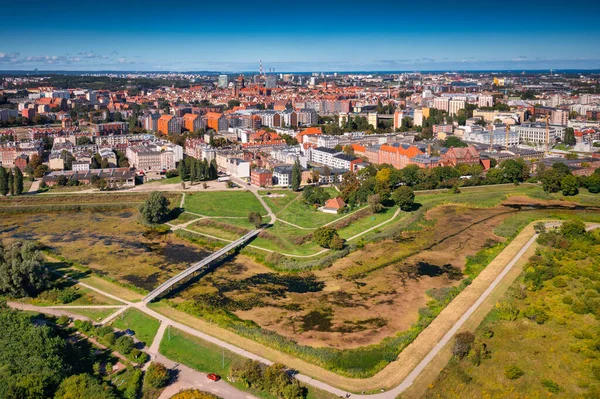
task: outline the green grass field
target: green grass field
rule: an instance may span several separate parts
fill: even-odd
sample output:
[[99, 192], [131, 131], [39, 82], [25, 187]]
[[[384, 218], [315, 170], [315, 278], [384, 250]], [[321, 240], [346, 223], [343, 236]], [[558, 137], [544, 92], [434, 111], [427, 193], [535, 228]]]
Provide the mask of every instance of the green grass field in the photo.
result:
[[[347, 239], [368, 229], [385, 221], [390, 220], [393, 216], [397, 208], [393, 207], [391, 208], [384, 208], [381, 212], [374, 214], [369, 214], [358, 220], [351, 222], [349, 226], [339, 229], [338, 232], [341, 238]], [[407, 214], [405, 212], [398, 215], [401, 217]]]
[[118, 308], [104, 309], [82, 308], [73, 308], [71, 309], [66, 309], [71, 313], [73, 313], [85, 316], [96, 322], [102, 321], [103, 320], [110, 315], [119, 310]]
[[133, 330], [137, 339], [143, 342], [148, 346], [150, 346], [158, 330], [160, 323], [158, 320], [136, 309], [130, 308], [120, 315], [112, 322], [112, 326], [122, 330], [129, 329]]
[[252, 211], [258, 212], [263, 215], [267, 213], [260, 203], [252, 193], [248, 191], [212, 191], [210, 192], [204, 192], [190, 193], [186, 194], [185, 204], [184, 206], [185, 210], [191, 212], [207, 216], [247, 217], [248, 213]]
[[[245, 358], [231, 352], [199, 338], [192, 336], [172, 327], [169, 327], [162, 340], [160, 345], [159, 352], [170, 359], [179, 362], [199, 371], [207, 373], [215, 373], [224, 378], [228, 376], [230, 368], [235, 362], [245, 360]], [[276, 399], [274, 396], [266, 392], [247, 388], [239, 381], [235, 383], [227, 382], [240, 390], [246, 391], [260, 398], [267, 399]], [[332, 399], [337, 397], [326, 392], [308, 387], [307, 399]]]
[[252, 245], [272, 250], [277, 252], [295, 255], [309, 255], [317, 252], [323, 249], [309, 239], [305, 240], [301, 238], [313, 233], [311, 230], [302, 230], [278, 221], [273, 226], [269, 228], [260, 236], [253, 240]]
[[[262, 190], [258, 192], [263, 198], [263, 199], [271, 209], [276, 215], [285, 207], [291, 202], [297, 199], [301, 194], [290, 190]], [[267, 194], [269, 193], [275, 195], [282, 195], [277, 197], [268, 197]]]

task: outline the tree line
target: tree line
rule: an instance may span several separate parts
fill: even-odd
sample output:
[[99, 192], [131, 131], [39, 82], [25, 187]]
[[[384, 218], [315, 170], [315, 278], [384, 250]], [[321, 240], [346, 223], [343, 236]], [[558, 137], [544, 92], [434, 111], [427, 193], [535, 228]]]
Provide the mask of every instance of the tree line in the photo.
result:
[[179, 163], [177, 171], [183, 182], [189, 180], [192, 185], [195, 182], [214, 180], [218, 178], [218, 170], [216, 160], [213, 159], [210, 163], [206, 158], [201, 160], [191, 157], [187, 157], [180, 161]]
[[0, 167], [0, 194], [4, 196], [8, 195], [10, 192], [10, 195], [21, 195], [24, 189], [23, 174], [19, 168], [15, 167], [12, 169], [5, 169], [4, 167]]

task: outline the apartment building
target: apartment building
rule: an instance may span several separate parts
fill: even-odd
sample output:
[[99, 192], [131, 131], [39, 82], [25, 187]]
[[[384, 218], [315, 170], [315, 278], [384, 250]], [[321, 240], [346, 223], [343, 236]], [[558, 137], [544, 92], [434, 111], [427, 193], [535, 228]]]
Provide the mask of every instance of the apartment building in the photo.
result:
[[[533, 123], [525, 123], [521, 125], [513, 126], [511, 129], [518, 135], [520, 142], [535, 144], [546, 144], [546, 122], [535, 122]], [[563, 126], [553, 125], [549, 125], [548, 130], [549, 140], [551, 144], [556, 142], [558, 139], [563, 141], [565, 129]]]
[[194, 132], [206, 128], [206, 121], [204, 121], [200, 115], [188, 113], [183, 116], [183, 123], [184, 127], [187, 131]]
[[174, 134], [181, 134], [182, 126], [181, 119], [175, 116], [163, 114], [158, 120], [158, 132], [165, 135]]

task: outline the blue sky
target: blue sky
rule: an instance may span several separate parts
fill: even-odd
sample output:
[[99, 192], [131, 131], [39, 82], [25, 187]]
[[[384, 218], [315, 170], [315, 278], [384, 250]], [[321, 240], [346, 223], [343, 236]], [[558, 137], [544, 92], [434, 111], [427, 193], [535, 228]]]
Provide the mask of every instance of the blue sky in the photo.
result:
[[313, 0], [300, 2], [272, 1], [247, 2], [161, 1], [148, 1], [135, 4], [125, 1], [90, 2], [83, 0], [54, 2], [31, 0], [25, 3], [8, 2], [1, 7], [0, 40], [0, 70], [24, 69], [61, 70], [255, 71], [261, 58], [265, 67], [281, 71], [419, 70], [532, 69], [600, 68], [600, 2], [591, 0], [563, 2], [534, 0], [529, 2], [508, 0], [501, 2], [472, 1], [450, 2], [435, 1], [406, 3], [397, 1], [375, 2], [347, 0], [336, 4]]

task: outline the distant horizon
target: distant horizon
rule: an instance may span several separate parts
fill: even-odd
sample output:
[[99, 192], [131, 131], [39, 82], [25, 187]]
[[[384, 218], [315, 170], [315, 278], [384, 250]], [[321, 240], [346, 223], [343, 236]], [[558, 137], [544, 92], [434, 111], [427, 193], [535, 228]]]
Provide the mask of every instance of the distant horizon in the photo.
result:
[[305, 0], [300, 4], [264, 0], [258, 5], [236, 0], [225, 3], [184, 0], [173, 4], [150, 0], [143, 3], [109, 0], [100, 4], [73, 0], [64, 0], [60, 5], [42, 0], [31, 0], [25, 5], [11, 3], [4, 6], [0, 35], [0, 70], [43, 70], [84, 71], [94, 70], [127, 71], [258, 71], [261, 59], [264, 70], [296, 72], [374, 71], [600, 69], [600, 25], [597, 20], [600, 10], [600, 1], [573, 0], [567, 5], [538, 0], [525, 4], [521, 1], [507, 0], [500, 4], [469, 0], [456, 5], [440, 0], [432, 0], [426, 4], [416, 2], [373, 5], [357, 0], [347, 0], [342, 6], [317, 0]]
[[[600, 73], [600, 68], [566, 68], [562, 69], [546, 68], [538, 68], [534, 69], [429, 69], [424, 69], [418, 70], [414, 69], [398, 70], [333, 70], [327, 71], [317, 70], [295, 71], [279, 71], [263, 72], [267, 75], [291, 74], [304, 75], [316, 73], [349, 75], [350, 74], [381, 74], [386, 75], [408, 73], [454, 73], [458, 74], [463, 73], [514, 73], [521, 74], [522, 72], [529, 73], [551, 73], [555, 74], [568, 73]], [[119, 74], [245, 74], [259, 74], [259, 70], [233, 70], [229, 71], [219, 70], [114, 70], [107, 69], [101, 70], [63, 70], [59, 69], [35, 70], [26, 69], [4, 70], [0, 70], [0, 75], [40, 75], [44, 74], [55, 75], [71, 75], [94, 74], [108, 73]]]

